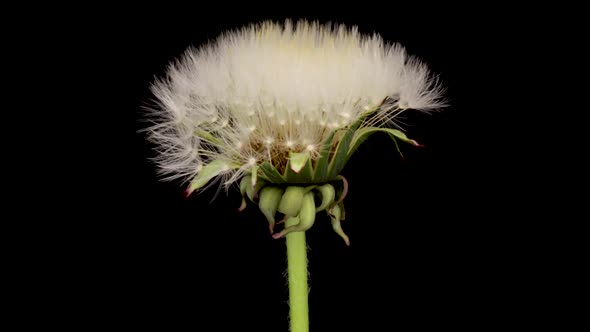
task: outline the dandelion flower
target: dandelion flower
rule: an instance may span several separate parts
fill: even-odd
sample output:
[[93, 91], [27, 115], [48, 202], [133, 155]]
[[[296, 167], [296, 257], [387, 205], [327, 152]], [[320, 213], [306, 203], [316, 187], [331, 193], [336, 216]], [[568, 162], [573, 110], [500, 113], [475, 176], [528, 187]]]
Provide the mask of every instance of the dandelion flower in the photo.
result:
[[272, 236], [279, 238], [286, 236], [288, 248], [299, 247], [297, 256], [289, 256], [289, 275], [299, 273], [291, 268], [291, 262], [301, 258], [301, 249], [305, 255], [304, 231], [313, 225], [316, 212], [327, 211], [334, 229], [349, 244], [340, 224], [344, 216], [343, 199], [347, 191], [347, 182], [340, 174], [347, 161], [366, 137], [375, 132], [385, 132], [396, 142], [419, 145], [399, 130], [395, 117], [406, 110], [431, 111], [444, 107], [441, 84], [420, 60], [407, 54], [402, 45], [386, 43], [378, 34], [362, 35], [355, 26], [351, 28], [341, 25], [322, 25], [316, 22], [301, 21], [294, 23], [287, 21], [283, 24], [264, 22], [222, 34], [218, 39], [199, 48], [189, 49], [182, 58], [169, 66], [167, 76], [155, 82], [152, 89], [158, 103], [150, 112], [155, 124], [148, 129], [158, 153], [155, 159], [165, 179], [184, 179], [187, 184], [187, 194], [204, 189], [218, 180], [226, 187], [238, 182], [244, 198], [241, 209], [245, 207], [248, 200], [257, 204], [269, 222], [270, 233], [274, 233], [277, 212], [282, 213], [286, 228]]
[[[406, 109], [433, 110], [443, 106], [440, 84], [421, 61], [407, 55], [403, 47], [397, 44], [386, 44], [379, 35], [362, 36], [355, 27], [322, 25], [303, 21], [295, 25], [288, 21], [283, 25], [266, 22], [224, 34], [214, 42], [197, 49], [189, 49], [181, 59], [169, 67], [167, 76], [154, 84], [153, 91], [160, 107], [153, 110], [157, 124], [150, 128], [151, 138], [156, 144], [159, 153], [157, 159], [161, 172], [169, 179], [180, 178], [194, 180], [201, 173], [204, 177], [223, 176], [225, 186], [233, 183], [256, 167], [266, 163], [273, 166], [280, 174], [284, 174], [289, 156], [293, 153], [308, 153], [313, 167], [320, 161], [322, 144], [329, 143], [333, 149], [343, 140], [345, 131], [361, 120], [360, 128], [373, 127], [389, 128], [396, 127], [395, 117]], [[340, 169], [335, 169], [330, 174], [317, 180], [321, 182], [336, 176]], [[204, 179], [189, 186], [189, 191], [197, 190]], [[205, 172], [212, 164], [217, 167], [211, 172]], [[261, 178], [269, 178], [265, 173], [261, 173]], [[329, 142], [327, 138], [338, 132]]]

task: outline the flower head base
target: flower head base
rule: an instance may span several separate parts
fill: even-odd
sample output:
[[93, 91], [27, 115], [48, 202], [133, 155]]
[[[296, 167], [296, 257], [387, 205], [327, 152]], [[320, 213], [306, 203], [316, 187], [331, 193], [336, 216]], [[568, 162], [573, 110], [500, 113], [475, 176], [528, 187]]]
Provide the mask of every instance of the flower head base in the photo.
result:
[[[213, 179], [220, 178], [226, 187], [247, 176], [251, 190], [261, 181], [272, 184], [294, 184], [320, 186], [336, 179], [349, 158], [366, 136], [382, 130], [395, 140], [417, 145], [396, 128], [395, 117], [407, 109], [434, 110], [444, 106], [439, 82], [418, 59], [408, 56], [400, 45], [384, 43], [379, 35], [364, 36], [354, 27], [324, 25], [302, 21], [295, 24], [287, 20], [284, 24], [265, 22], [221, 35], [215, 42], [200, 48], [187, 51], [183, 58], [169, 67], [167, 77], [154, 83], [153, 90], [160, 106], [153, 110], [157, 123], [149, 129], [159, 153], [156, 159], [162, 172], [168, 179], [181, 178], [190, 181], [188, 193], [201, 189]], [[301, 197], [302, 202], [310, 202], [304, 192]], [[333, 210], [337, 203], [324, 208]]]

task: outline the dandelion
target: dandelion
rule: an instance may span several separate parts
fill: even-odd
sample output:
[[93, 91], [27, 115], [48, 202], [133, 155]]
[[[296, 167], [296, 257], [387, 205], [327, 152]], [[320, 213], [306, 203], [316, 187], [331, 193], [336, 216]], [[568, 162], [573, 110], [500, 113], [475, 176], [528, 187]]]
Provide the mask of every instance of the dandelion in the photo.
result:
[[[418, 145], [401, 131], [396, 119], [405, 110], [432, 111], [445, 106], [440, 82], [420, 60], [407, 54], [402, 45], [386, 43], [379, 35], [362, 35], [356, 27], [322, 25], [316, 22], [299, 21], [295, 24], [288, 20], [283, 24], [264, 22], [222, 34], [216, 41], [196, 49], [189, 49], [181, 59], [169, 66], [166, 77], [155, 82], [152, 89], [158, 103], [150, 112], [155, 125], [147, 129], [158, 153], [155, 159], [165, 179], [183, 179], [187, 185], [186, 195], [207, 188], [217, 181], [227, 189], [233, 184], [239, 184], [243, 199], [241, 210], [250, 202], [257, 205], [268, 221], [270, 233], [277, 239], [286, 237], [291, 308], [291, 331], [307, 331], [307, 279], [305, 231], [313, 225], [318, 212], [326, 211], [336, 232], [349, 244], [349, 239], [339, 223], [345, 217], [343, 200], [348, 190], [347, 180], [339, 174], [360, 144], [371, 134], [377, 132], [387, 133], [395, 143]], [[275, 225], [285, 222], [284, 228], [275, 233]]]

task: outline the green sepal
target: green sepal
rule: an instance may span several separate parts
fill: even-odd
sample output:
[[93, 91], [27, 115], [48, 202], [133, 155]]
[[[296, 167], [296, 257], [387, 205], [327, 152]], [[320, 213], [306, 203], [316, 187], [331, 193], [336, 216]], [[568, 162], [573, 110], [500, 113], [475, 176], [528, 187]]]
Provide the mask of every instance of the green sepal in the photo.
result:
[[267, 162], [264, 163], [260, 165], [259, 166], [259, 170], [261, 171], [260, 178], [262, 178], [266, 180], [271, 183], [278, 184], [284, 183], [286, 182], [284, 178], [273, 165]]
[[351, 157], [362, 142], [364, 142], [368, 137], [374, 133], [379, 132], [384, 132], [388, 134], [392, 139], [396, 145], [397, 151], [402, 155], [396, 140], [399, 140], [416, 146], [420, 146], [417, 142], [413, 140], [408, 138], [404, 133], [398, 130], [389, 128], [370, 127], [366, 127], [360, 129], [356, 131], [353, 138], [348, 151], [347, 159]]
[[284, 176], [285, 181], [292, 184], [301, 183], [311, 183], [313, 180], [313, 171], [312, 162], [309, 152], [305, 152], [301, 153], [292, 153], [287, 165]]
[[320, 151], [320, 157], [316, 163], [314, 168], [313, 181], [317, 183], [322, 182], [326, 180], [328, 175], [330, 155], [330, 151], [332, 146], [332, 141], [336, 131], [332, 131], [322, 144]]
[[188, 195], [189, 194], [207, 184], [210, 180], [218, 175], [223, 172], [230, 169], [236, 169], [240, 167], [240, 165], [236, 163], [233, 163], [221, 160], [214, 160], [203, 167], [196, 176], [191, 182], [187, 190]]

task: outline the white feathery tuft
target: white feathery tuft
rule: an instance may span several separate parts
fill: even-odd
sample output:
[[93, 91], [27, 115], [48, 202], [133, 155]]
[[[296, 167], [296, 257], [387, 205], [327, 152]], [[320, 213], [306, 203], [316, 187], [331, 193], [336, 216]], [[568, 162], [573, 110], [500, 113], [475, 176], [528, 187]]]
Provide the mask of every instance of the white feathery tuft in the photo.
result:
[[318, 148], [331, 131], [351, 124], [369, 110], [379, 110], [364, 126], [393, 126], [395, 116], [406, 109], [429, 111], [443, 107], [442, 90], [437, 78], [431, 74], [423, 63], [407, 54], [400, 44], [386, 44], [379, 35], [362, 36], [356, 27], [322, 25], [316, 22], [299, 21], [295, 24], [287, 21], [283, 24], [268, 22], [252, 25], [222, 35], [214, 42], [197, 49], [189, 49], [180, 60], [170, 65], [166, 77], [155, 82], [151, 89], [159, 105], [151, 111], [156, 123], [148, 129], [157, 150], [156, 160], [167, 179], [183, 178], [190, 181], [208, 162], [219, 159], [242, 166], [237, 169], [228, 169], [223, 176], [226, 185], [239, 179], [244, 172], [255, 164], [266, 162], [277, 164], [277, 159], [284, 158], [290, 152], [312, 151], [312, 158], [319, 157]]

